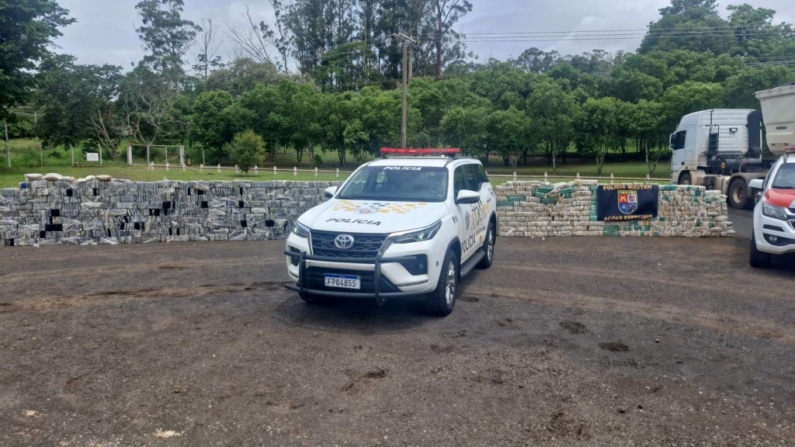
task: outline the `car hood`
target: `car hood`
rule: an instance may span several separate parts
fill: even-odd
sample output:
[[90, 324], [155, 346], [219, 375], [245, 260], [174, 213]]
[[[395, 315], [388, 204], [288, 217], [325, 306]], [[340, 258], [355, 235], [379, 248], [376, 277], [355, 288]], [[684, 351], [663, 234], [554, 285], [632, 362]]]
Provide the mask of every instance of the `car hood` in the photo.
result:
[[795, 208], [795, 190], [783, 189], [769, 189], [765, 194], [765, 201], [772, 205], [777, 206], [788, 208]]
[[385, 202], [338, 200], [333, 199], [306, 212], [299, 218], [299, 222], [313, 230], [335, 232], [388, 234], [427, 227], [439, 220], [446, 214], [446, 203], [406, 202]]

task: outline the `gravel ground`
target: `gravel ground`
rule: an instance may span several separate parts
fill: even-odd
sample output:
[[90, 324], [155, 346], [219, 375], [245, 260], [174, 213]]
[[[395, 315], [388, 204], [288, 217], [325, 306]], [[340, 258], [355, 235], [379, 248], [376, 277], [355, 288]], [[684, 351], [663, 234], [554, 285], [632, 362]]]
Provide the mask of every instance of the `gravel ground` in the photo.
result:
[[748, 213], [736, 215], [738, 238], [726, 240], [611, 238], [499, 239], [495, 266], [468, 277], [455, 313], [446, 319], [427, 318], [417, 305], [393, 302], [382, 308], [357, 301], [310, 307], [284, 289], [283, 242], [174, 244], [105, 247], [0, 248], [0, 446], [208, 446], [225, 445], [322, 446], [519, 446], [523, 445], [622, 446], [717, 446], [792, 445], [795, 438], [795, 269], [790, 259], [769, 271], [752, 271], [747, 264]]

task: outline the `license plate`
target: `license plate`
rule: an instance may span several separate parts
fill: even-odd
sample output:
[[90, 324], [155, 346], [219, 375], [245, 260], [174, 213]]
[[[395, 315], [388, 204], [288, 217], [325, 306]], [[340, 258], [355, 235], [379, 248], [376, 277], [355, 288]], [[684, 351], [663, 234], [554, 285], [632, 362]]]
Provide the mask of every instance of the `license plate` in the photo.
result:
[[340, 275], [326, 274], [325, 277], [325, 286], [328, 287], [350, 289], [357, 290], [361, 290], [361, 280], [359, 276]]

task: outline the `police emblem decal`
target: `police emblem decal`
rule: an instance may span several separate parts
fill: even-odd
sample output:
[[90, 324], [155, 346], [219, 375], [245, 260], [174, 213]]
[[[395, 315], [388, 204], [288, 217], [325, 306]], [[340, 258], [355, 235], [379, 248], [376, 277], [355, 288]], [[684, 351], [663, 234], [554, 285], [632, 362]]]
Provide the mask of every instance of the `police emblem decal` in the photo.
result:
[[623, 190], [618, 192], [618, 207], [621, 212], [628, 215], [633, 213], [638, 210], [639, 205], [638, 202], [638, 192], [633, 190]]

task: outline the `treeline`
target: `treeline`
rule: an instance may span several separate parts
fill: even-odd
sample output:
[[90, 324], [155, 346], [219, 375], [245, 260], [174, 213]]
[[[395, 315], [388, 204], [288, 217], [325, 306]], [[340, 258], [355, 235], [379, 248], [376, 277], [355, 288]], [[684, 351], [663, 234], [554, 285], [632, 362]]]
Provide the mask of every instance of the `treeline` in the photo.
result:
[[[136, 7], [143, 25], [137, 30], [148, 55], [127, 74], [120, 67], [79, 65], [72, 57], [39, 53], [30, 56], [28, 65], [15, 71], [24, 82], [12, 97], [0, 95], [0, 112], [8, 119], [13, 106], [32, 103], [41, 113], [34, 130], [48, 146], [99, 145], [109, 158], [118, 158], [121, 141], [132, 141], [145, 146], [178, 142], [201, 148], [207, 164], [227, 161], [234, 136], [251, 129], [262, 138], [267, 156], [288, 148], [295, 151], [297, 162], [314, 162], [316, 151], [335, 151], [342, 167], [351, 155], [358, 161], [376, 155], [380, 147], [400, 144], [401, 104], [397, 81], [402, 75], [402, 52], [394, 35], [399, 32], [414, 39], [409, 92], [408, 139], [411, 147], [456, 146], [477, 157], [501, 156], [505, 163], [517, 167], [531, 156], [546, 155], [553, 166], [574, 151], [601, 166], [608, 151], [643, 153], [652, 173], [659, 157], [667, 152], [667, 140], [682, 115], [697, 110], [720, 107], [759, 108], [752, 92], [795, 81], [795, 34], [790, 24], [774, 24], [775, 11], [748, 5], [728, 6], [729, 17], [721, 19], [714, 0], [674, 0], [649, 27], [637, 53], [612, 54], [599, 50], [571, 57], [532, 48], [513, 60], [478, 62], [467, 56], [464, 37], [454, 32], [454, 24], [473, 8], [469, 2], [450, 0], [299, 0], [287, 5], [270, 0], [277, 14], [275, 26], [248, 17], [250, 28], [229, 33], [245, 56], [226, 63], [217, 54], [219, 32], [210, 21], [200, 26], [183, 19], [182, 0], [142, 0]], [[45, 44], [71, 19], [51, 0], [35, 1], [52, 7], [30, 20], [52, 27], [40, 37]], [[0, 58], [1, 83], [15, 70]], [[198, 57], [191, 63], [186, 55], [193, 45], [199, 45]], [[0, 0], [6, 3], [24, 3], [29, 0]]]

